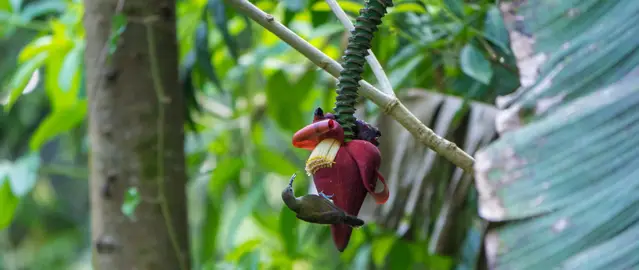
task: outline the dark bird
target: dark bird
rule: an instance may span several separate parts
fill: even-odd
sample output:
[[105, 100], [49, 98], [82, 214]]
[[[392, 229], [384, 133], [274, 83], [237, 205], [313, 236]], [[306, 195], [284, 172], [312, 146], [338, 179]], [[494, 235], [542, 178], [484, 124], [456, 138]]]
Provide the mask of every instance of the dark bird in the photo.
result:
[[310, 194], [299, 197], [295, 197], [293, 189], [293, 182], [297, 174], [293, 174], [287, 187], [283, 190], [281, 195], [283, 200], [287, 207], [296, 213], [296, 217], [309, 223], [324, 224], [345, 224], [354, 227], [358, 227], [364, 225], [364, 221], [355, 216], [350, 215], [340, 208], [335, 205], [330, 199], [331, 196], [328, 196], [320, 192], [319, 196], [315, 194]]

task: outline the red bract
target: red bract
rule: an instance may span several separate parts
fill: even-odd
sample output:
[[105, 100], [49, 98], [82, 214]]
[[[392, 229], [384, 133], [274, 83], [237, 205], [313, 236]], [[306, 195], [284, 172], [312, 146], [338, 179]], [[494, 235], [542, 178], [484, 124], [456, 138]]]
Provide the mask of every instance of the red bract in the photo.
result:
[[[378, 204], [382, 204], [386, 202], [389, 196], [389, 191], [384, 179], [378, 171], [381, 163], [381, 155], [374, 143], [378, 142], [376, 136], [369, 138], [372, 142], [358, 139], [345, 143], [343, 130], [331, 114], [325, 116], [318, 108], [313, 123], [296, 132], [293, 138], [293, 143], [295, 147], [307, 149], [313, 151], [306, 164], [306, 170], [312, 176], [318, 191], [328, 195], [333, 195], [332, 199], [335, 205], [341, 208], [351, 215], [357, 216], [367, 194], [370, 193]], [[331, 225], [332, 237], [339, 251], [343, 251], [348, 244], [353, 229], [346, 225], [339, 225]], [[376, 193], [375, 188], [378, 177], [384, 186], [382, 192]]]

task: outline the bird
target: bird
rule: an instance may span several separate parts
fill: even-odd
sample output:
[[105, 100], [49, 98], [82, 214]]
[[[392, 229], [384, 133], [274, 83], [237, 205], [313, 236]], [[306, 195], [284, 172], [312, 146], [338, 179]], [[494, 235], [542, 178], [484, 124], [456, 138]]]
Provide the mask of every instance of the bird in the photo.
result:
[[310, 223], [323, 224], [344, 224], [353, 227], [358, 227], [363, 226], [365, 222], [357, 217], [347, 213], [342, 209], [336, 206], [330, 198], [334, 195], [327, 195], [322, 192], [318, 194], [309, 194], [299, 197], [295, 197], [293, 189], [293, 182], [296, 176], [295, 172], [290, 179], [289, 183], [286, 188], [282, 191], [281, 196], [286, 206], [295, 213], [297, 218]]

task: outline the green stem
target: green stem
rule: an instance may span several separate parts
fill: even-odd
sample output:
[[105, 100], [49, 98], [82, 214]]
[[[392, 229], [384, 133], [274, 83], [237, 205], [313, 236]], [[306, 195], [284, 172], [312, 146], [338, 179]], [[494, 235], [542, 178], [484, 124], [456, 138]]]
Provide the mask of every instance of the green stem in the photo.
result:
[[336, 101], [334, 110], [336, 118], [344, 130], [345, 141], [350, 141], [356, 137], [356, 119], [354, 116], [356, 100], [358, 96], [359, 82], [364, 69], [365, 58], [368, 54], [367, 50], [371, 48], [371, 44], [374, 34], [381, 23], [381, 19], [387, 13], [386, 8], [393, 6], [392, 0], [368, 0], [364, 8], [360, 10], [360, 15], [356, 18], [355, 28], [351, 33], [346, 50], [344, 54], [342, 66], [343, 68], [338, 79], [338, 85]]
[[146, 28], [146, 35], [149, 54], [150, 68], [154, 89], [156, 93], [158, 105], [157, 132], [158, 136], [157, 145], [157, 160], [156, 160], [158, 192], [158, 196], [160, 207], [165, 223], [170, 242], [177, 257], [181, 270], [188, 270], [187, 263], [181, 251], [175, 229], [171, 220], [171, 215], [165, 189], [165, 173], [164, 169], [165, 165], [164, 141], [165, 107], [167, 99], [163, 85], [161, 81], [161, 76], [157, 60], [158, 56], [156, 48], [153, 25], [157, 20], [157, 17], [149, 17], [144, 21]]

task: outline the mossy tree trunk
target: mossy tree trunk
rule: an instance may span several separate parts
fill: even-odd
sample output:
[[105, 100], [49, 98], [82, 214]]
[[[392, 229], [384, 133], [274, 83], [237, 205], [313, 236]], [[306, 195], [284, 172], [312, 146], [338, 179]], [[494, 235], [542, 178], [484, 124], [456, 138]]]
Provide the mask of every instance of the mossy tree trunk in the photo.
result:
[[[85, 24], [87, 45], [85, 57], [87, 90], [89, 99], [90, 172], [91, 220], [94, 270], [122, 269], [185, 270], [190, 269], [185, 187], [187, 178], [185, 170], [183, 100], [178, 83], [178, 50], [176, 38], [175, 0], [85, 0]], [[109, 38], [112, 33], [111, 20], [119, 9], [127, 22], [126, 28], [119, 38], [115, 52], [110, 57], [106, 57]], [[126, 192], [131, 188], [137, 188], [141, 200], [135, 211], [134, 219], [125, 216], [121, 210]]]

